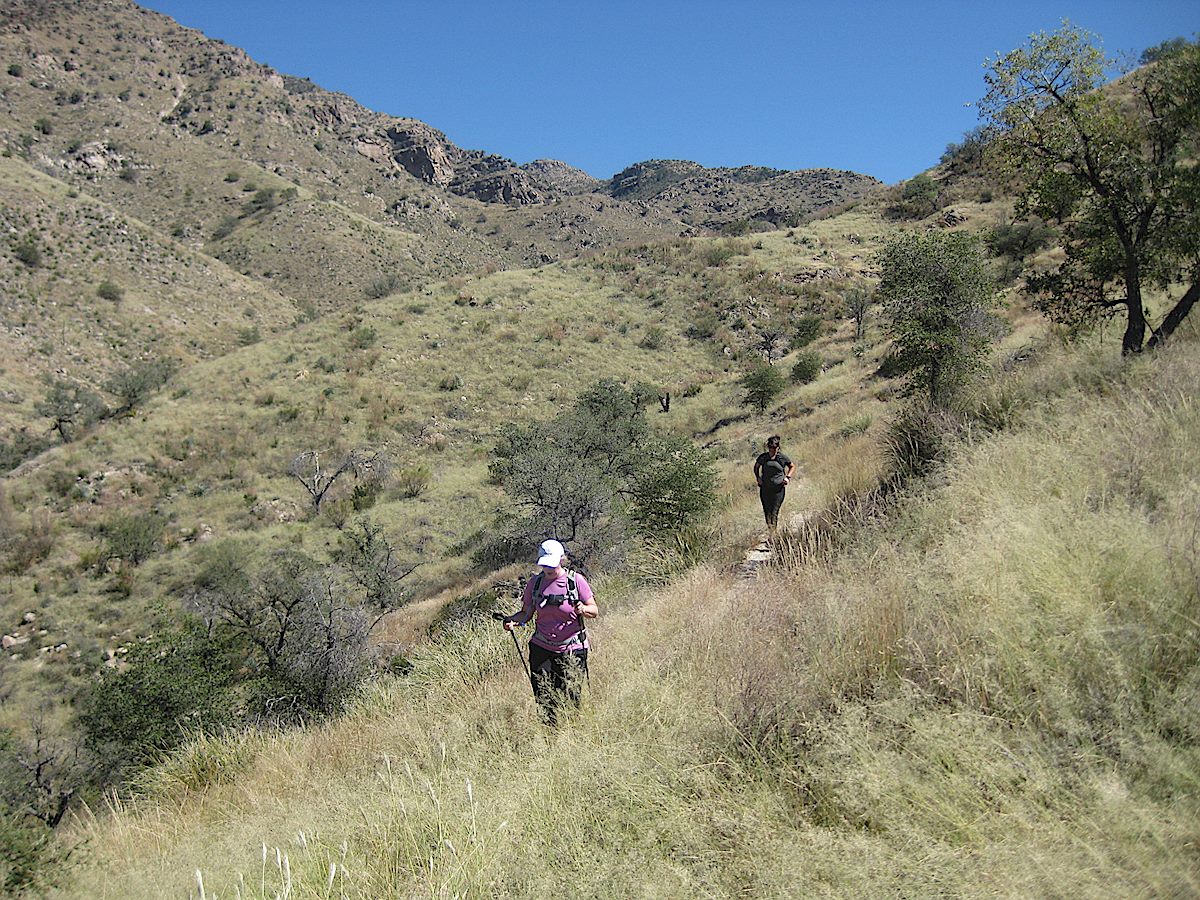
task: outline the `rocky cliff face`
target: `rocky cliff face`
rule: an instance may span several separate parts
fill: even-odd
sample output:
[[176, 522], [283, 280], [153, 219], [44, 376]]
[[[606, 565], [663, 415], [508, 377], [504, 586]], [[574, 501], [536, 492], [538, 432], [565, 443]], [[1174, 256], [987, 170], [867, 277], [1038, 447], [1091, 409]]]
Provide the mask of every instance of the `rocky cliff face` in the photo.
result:
[[584, 171], [559, 160], [547, 159], [538, 159], [520, 167], [538, 181], [549, 185], [559, 191], [572, 195], [592, 193], [601, 188], [603, 182]]
[[519, 167], [512, 161], [498, 155], [462, 149], [450, 142], [443, 132], [415, 119], [395, 119], [358, 139], [356, 147], [359, 153], [380, 165], [394, 164], [420, 180], [464, 197], [470, 197], [486, 203], [525, 205], [545, 202], [558, 194], [554, 187]]

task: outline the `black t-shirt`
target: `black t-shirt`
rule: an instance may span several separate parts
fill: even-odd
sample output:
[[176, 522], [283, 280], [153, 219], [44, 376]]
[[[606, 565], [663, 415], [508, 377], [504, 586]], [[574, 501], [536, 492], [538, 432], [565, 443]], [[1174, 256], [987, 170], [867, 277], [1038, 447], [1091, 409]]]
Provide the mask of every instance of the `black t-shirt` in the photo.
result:
[[763, 486], [783, 487], [787, 471], [791, 465], [790, 459], [783, 452], [777, 452], [773, 459], [768, 452], [763, 452], [757, 457], [755, 465], [755, 472], [761, 472], [761, 479]]

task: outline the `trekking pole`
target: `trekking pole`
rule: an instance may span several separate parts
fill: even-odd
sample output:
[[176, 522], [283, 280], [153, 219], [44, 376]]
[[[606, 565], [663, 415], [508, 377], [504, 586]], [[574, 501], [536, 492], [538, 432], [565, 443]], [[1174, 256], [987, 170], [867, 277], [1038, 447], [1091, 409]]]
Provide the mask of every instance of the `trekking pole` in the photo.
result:
[[[509, 630], [509, 632], [528, 678], [532, 681], [531, 672], [527, 663], [523, 652], [521, 648], [515, 632]], [[503, 613], [497, 612], [492, 613], [494, 619], [501, 621], [506, 619]]]

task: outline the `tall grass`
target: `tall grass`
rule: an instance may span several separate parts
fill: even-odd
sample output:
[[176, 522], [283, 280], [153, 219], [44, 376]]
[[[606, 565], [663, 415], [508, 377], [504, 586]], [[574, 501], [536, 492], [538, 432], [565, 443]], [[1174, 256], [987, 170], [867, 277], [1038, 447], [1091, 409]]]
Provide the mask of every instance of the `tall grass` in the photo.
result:
[[[1188, 348], [1129, 366], [1099, 391], [1065, 393], [1048, 406], [1031, 386], [1018, 428], [960, 441], [933, 481], [891, 499], [886, 509], [840, 499], [821, 531], [785, 535], [779, 565], [753, 582], [732, 580], [723, 570], [700, 565], [660, 590], [641, 592], [595, 623], [592, 679], [584, 709], [558, 731], [539, 727], [511, 641], [484, 622], [448, 631], [418, 656], [411, 676], [371, 683], [343, 718], [305, 731], [195, 746], [169, 762], [138, 799], [79, 823], [91, 857], [76, 881], [79, 896], [176, 896], [198, 891], [197, 869], [209, 896], [526, 896], [552, 892], [574, 896], [1186, 896], [1199, 892], [1200, 652], [1200, 492], [1197, 488], [1200, 366]], [[788, 552], [787, 540], [818, 545]]]

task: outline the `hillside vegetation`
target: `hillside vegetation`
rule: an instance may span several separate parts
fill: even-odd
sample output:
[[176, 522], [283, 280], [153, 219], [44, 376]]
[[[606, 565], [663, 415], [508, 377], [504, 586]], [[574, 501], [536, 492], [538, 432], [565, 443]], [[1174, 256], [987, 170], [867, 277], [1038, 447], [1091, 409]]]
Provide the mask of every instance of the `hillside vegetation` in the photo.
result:
[[[999, 99], [989, 128], [949, 147], [941, 165], [891, 188], [846, 171], [710, 170], [685, 161], [649, 160], [602, 182], [552, 159], [526, 165], [454, 145], [428, 124], [373, 112], [122, 0], [21, 0], [0, 12], [0, 349], [0, 841], [5, 889], [54, 896], [663, 896], [1191, 894], [1200, 891], [1196, 802], [1200, 562], [1196, 443], [1195, 208], [1195, 46], [1185, 41], [1147, 68], [1103, 89], [1098, 51], [1070, 26], [1033, 44], [1083, 59], [1065, 111], [1048, 103], [1017, 122], [1052, 123], [1063, 160], [1036, 169]], [[553, 530], [598, 588], [594, 665], [583, 708], [558, 730], [540, 726], [511, 640], [489, 617], [515, 605], [532, 547]], [[800, 467], [778, 533], [765, 534], [749, 465], [772, 432]], [[1110, 180], [1155, 211], [1124, 268], [1112, 265], [1123, 219], [1103, 215]], [[1151, 338], [1125, 341], [1121, 356], [1107, 317], [1122, 304]], [[1138, 116], [1147, 92], [1169, 104], [1170, 117]], [[1097, 173], [1079, 164], [1091, 140], [1107, 149]], [[1019, 51], [991, 67], [1028, 67]]]
[[575, 895], [877, 894], [1054, 895], [1188, 895], [1200, 888], [1196, 841], [1198, 572], [1195, 397], [1199, 387], [1194, 334], [1173, 352], [1117, 371], [1107, 355], [1043, 353], [994, 385], [1012, 412], [1012, 428], [959, 443], [936, 481], [873, 509], [843, 510], [833, 531], [795, 533], [772, 574], [747, 584], [705, 565], [658, 591], [603, 583], [605, 616], [592, 629], [597, 650], [587, 704], [571, 727], [548, 733], [538, 726], [511, 645], [494, 625], [464, 626], [423, 649], [405, 678], [377, 680], [337, 722], [296, 733], [203, 738], [147, 775], [136, 799], [99, 812], [81, 827], [93, 860], [79, 882], [89, 896], [153, 896], [190, 891], [249, 896], [526, 895], [556, 889]]

